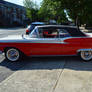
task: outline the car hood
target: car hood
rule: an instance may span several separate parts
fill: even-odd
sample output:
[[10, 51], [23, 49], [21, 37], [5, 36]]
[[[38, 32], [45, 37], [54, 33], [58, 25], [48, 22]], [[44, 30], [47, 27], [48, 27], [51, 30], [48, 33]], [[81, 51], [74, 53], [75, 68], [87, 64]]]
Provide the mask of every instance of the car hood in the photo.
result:
[[6, 37], [0, 38], [0, 40], [22, 40], [23, 39], [22, 35], [11, 35]]

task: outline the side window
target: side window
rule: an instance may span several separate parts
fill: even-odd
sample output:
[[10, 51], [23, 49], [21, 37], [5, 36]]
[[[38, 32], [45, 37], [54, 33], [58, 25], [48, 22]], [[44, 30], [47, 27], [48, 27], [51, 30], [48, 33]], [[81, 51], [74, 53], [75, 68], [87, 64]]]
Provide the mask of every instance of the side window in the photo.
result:
[[67, 31], [68, 30], [63, 29], [59, 29], [59, 34], [60, 38], [68, 37], [72, 37], [71, 36]]
[[57, 29], [51, 28], [40, 28], [39, 31], [39, 37], [42, 38], [58, 38], [59, 37], [59, 33]]

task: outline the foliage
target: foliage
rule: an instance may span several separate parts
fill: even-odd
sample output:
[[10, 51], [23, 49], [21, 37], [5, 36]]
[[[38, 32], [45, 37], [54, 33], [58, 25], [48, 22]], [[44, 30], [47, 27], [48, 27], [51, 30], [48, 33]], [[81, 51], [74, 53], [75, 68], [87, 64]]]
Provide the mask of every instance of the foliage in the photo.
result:
[[[38, 8], [38, 6], [31, 0], [25, 0], [25, 3], [24, 4], [27, 9], [27, 15], [32, 21], [36, 20], [43, 21], [48, 21], [53, 19], [57, 21], [59, 23], [63, 22], [67, 22], [70, 17], [74, 23], [78, 25], [78, 24], [82, 25], [80, 24], [88, 24], [92, 25], [92, 0], [43, 0], [40, 8]], [[69, 18], [67, 19], [66, 15], [67, 16], [68, 14]], [[67, 13], [64, 12], [66, 11]]]
[[66, 21], [67, 21], [66, 15], [63, 8], [62, 10], [60, 6], [62, 5], [60, 5], [61, 3], [56, 1], [54, 2], [51, 0], [43, 0], [41, 7], [39, 11], [40, 16], [44, 19], [43, 20], [47, 21], [51, 19], [53, 19], [60, 23]]
[[24, 0], [24, 6], [26, 7], [26, 11], [27, 17], [32, 21], [30, 22], [35, 21], [38, 19], [38, 5], [34, 2], [31, 0]]
[[61, 8], [65, 9], [70, 17], [71, 19], [72, 17], [72, 21], [73, 19], [75, 23], [78, 23], [79, 20], [80, 24], [82, 24], [91, 23], [92, 25], [92, 20], [91, 22], [92, 18], [92, 0], [53, 0], [53, 2], [57, 2], [56, 1], [61, 3]]

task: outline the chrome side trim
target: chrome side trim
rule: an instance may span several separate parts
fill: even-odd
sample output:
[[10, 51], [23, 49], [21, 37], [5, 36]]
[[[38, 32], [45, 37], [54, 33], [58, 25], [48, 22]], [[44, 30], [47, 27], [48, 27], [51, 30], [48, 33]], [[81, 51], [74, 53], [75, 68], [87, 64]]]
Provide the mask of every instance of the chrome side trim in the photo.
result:
[[10, 40], [6, 39], [7, 40], [4, 39], [0, 40], [1, 43], [56, 43], [67, 44], [69, 44], [63, 41], [67, 39], [80, 38], [87, 38], [85, 37], [72, 37], [58, 38], [31, 38], [24, 36], [23, 38], [25, 39], [21, 39], [17, 40], [19, 39], [13, 39], [15, 40], [11, 39], [13, 40], [8, 39]]
[[[89, 38], [89, 37], [65, 37], [65, 38], [59, 38], [63, 40], [67, 40], [67, 39], [73, 39], [73, 38]], [[91, 38], [91, 37], [90, 38]]]
[[84, 51], [92, 51], [92, 49], [91, 48], [87, 49], [89, 48], [85, 49], [81, 49], [77, 50], [77, 52]]
[[28, 39], [18, 40], [0, 40], [1, 43], [50, 43], [48, 44], [52, 43], [63, 44], [68, 44], [62, 40], [58, 39], [50, 39], [38, 38], [32, 38], [30, 39], [26, 38]]

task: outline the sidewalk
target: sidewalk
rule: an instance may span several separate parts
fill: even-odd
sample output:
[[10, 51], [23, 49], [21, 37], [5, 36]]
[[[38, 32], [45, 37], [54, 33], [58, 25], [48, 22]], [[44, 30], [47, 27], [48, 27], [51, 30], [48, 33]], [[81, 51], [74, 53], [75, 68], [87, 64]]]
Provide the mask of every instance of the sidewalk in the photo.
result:
[[[69, 60], [67, 59], [58, 59], [57, 61], [53, 61], [49, 62], [47, 61], [39, 62], [37, 59], [37, 62], [33, 62], [29, 64], [23, 68], [22, 68], [18, 71], [13, 74], [1, 83], [0, 84], [0, 92], [92, 92], [92, 62], [83, 62], [76, 58], [70, 58]], [[37, 63], [38, 62], [40, 63]]]
[[[62, 63], [53, 62], [50, 64], [50, 61], [49, 64], [43, 61], [43, 63], [41, 63], [38, 61], [36, 61], [40, 63], [39, 64], [37, 63], [38, 64], [35, 63], [31, 64], [31, 63], [20, 70], [16, 72], [9, 77], [1, 83], [0, 84], [0, 92], [52, 92], [55, 87], [60, 76], [63, 70], [63, 69], [65, 62], [65, 61], [60, 62]], [[48, 69], [54, 66], [55, 67], [58, 69]], [[50, 65], [53, 65], [51, 66], [47, 66]], [[37, 68], [39, 69], [36, 69]]]

